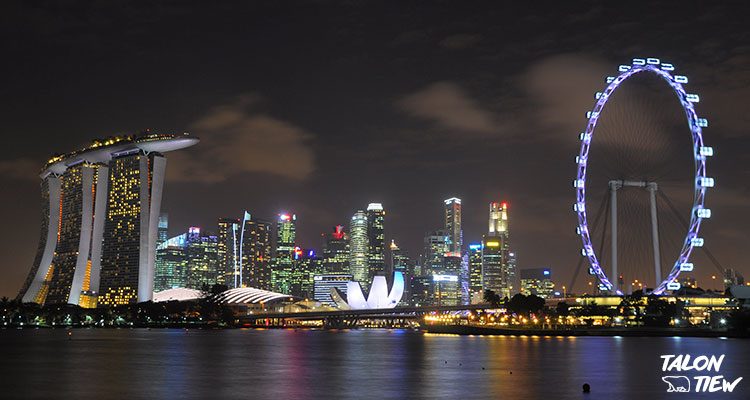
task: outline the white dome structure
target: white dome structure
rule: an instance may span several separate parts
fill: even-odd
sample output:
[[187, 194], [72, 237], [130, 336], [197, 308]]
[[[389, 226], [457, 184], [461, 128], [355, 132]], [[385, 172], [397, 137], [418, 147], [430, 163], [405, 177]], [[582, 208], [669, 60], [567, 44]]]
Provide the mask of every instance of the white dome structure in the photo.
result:
[[404, 290], [404, 278], [402, 272], [394, 272], [393, 284], [389, 292], [385, 276], [375, 276], [371, 285], [370, 291], [366, 300], [359, 282], [351, 281], [347, 283], [346, 303], [342, 303], [342, 296], [331, 296], [341, 309], [351, 309], [355, 310], [362, 309], [384, 309], [395, 308], [403, 296]]
[[158, 292], [153, 294], [153, 302], [182, 301], [187, 301], [196, 300], [200, 299], [204, 297], [204, 293], [199, 290], [184, 288], [173, 288]]
[[272, 302], [278, 300], [293, 300], [292, 296], [255, 288], [245, 287], [247, 288], [240, 288], [230, 289], [217, 295], [216, 300], [221, 303], [229, 305], [244, 305], [266, 303]]

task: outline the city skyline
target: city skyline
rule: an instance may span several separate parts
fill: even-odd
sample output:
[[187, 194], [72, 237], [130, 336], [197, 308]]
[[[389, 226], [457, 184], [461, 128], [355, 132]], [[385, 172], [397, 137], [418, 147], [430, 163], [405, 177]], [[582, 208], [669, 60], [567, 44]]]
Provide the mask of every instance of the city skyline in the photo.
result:
[[[579, 240], [570, 208], [577, 135], [585, 122], [584, 114], [612, 67], [638, 56], [658, 56], [679, 66], [702, 97], [700, 111], [712, 121], [705, 137], [718, 154], [710, 168], [719, 188], [706, 199], [715, 214], [701, 230], [718, 261], [747, 275], [748, 172], [743, 168], [748, 152], [746, 121], [739, 105], [748, 97], [746, 31], [729, 4], [702, 10], [702, 22], [694, 26], [684, 9], [656, 3], [645, 13], [637, 7], [614, 11], [590, 3], [563, 14], [562, 5], [540, 8], [518, 5], [483, 12], [450, 5], [411, 10], [385, 4], [338, 6], [303, 3], [293, 10], [270, 4], [223, 13], [208, 12], [182, 20], [179, 8], [134, 6], [130, 17], [115, 17], [114, 24], [101, 24], [108, 7], [87, 16], [64, 10], [60, 19], [44, 10], [18, 6], [26, 17], [8, 24], [8, 55], [17, 61], [1, 68], [13, 79], [2, 102], [9, 115], [3, 130], [13, 150], [0, 160], [0, 183], [12, 192], [0, 202], [0, 217], [15, 230], [3, 234], [0, 294], [13, 298], [26, 276], [38, 242], [39, 189], [38, 169], [48, 156], [98, 137], [150, 127], [158, 131], [189, 131], [204, 141], [170, 160], [163, 209], [171, 214], [170, 236], [194, 226], [213, 227], [218, 216], [234, 216], [243, 209], [268, 218], [291, 209], [304, 221], [297, 234], [300, 242], [320, 248], [320, 235], [335, 225], [349, 226], [349, 218], [364, 205], [381, 201], [389, 210], [385, 244], [392, 238], [413, 255], [421, 249], [424, 232], [441, 226], [442, 200], [455, 196], [462, 198], [464, 243], [476, 242], [486, 229], [484, 209], [489, 202], [507, 200], [513, 212], [513, 245], [519, 256], [518, 268], [550, 266], [561, 283], [569, 281], [579, 257]], [[714, 267], [700, 254], [695, 264], [699, 282], [709, 280]], [[189, 33], [180, 26], [230, 27], [232, 34]], [[572, 34], [557, 39], [531, 28], [540, 23]], [[287, 34], [260, 16], [272, 16], [296, 27]], [[683, 32], [681, 40], [660, 33], [664, 26]], [[132, 32], [116, 28], [129, 20], [141, 20]], [[382, 15], [399, 15], [396, 24], [379, 24]], [[159, 61], [146, 68], [137, 61], [143, 57]], [[326, 15], [315, 21], [305, 17], [309, 14]], [[71, 79], [47, 79], [62, 73]], [[262, 54], [265, 62], [259, 64], [254, 54]], [[76, 90], [90, 95], [69, 97]], [[45, 48], [44, 56], [30, 48]]]

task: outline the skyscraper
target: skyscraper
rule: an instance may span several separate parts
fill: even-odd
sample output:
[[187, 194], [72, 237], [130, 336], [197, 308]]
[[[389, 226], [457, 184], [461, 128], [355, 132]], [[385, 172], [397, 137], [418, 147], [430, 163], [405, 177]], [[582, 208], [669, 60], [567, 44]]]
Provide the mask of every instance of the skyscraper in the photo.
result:
[[367, 208], [368, 240], [368, 257], [369, 281], [372, 281], [373, 276], [386, 274], [385, 253], [384, 221], [385, 211], [381, 203], [370, 203]]
[[489, 226], [488, 233], [483, 237], [482, 248], [482, 276], [483, 288], [492, 290], [501, 296], [509, 297], [517, 291], [515, 268], [515, 258], [510, 251], [508, 220], [508, 203], [491, 202], [489, 209]]
[[443, 273], [444, 261], [445, 256], [449, 248], [449, 232], [443, 229], [429, 232], [425, 235], [424, 242], [424, 250], [422, 264], [422, 275], [425, 276]]
[[159, 216], [158, 226], [157, 239], [156, 244], [157, 248], [168, 239], [168, 213], [161, 213]]
[[218, 221], [217, 246], [217, 256], [219, 264], [219, 275], [217, 278], [217, 284], [223, 284], [231, 288], [235, 288], [235, 274], [239, 275], [236, 269], [238, 266], [238, 254], [239, 228], [240, 220], [232, 218], [220, 218]]
[[402, 305], [408, 302], [410, 298], [410, 286], [411, 279], [414, 275], [414, 266], [411, 260], [404, 250], [400, 249], [393, 239], [390, 245], [391, 268], [395, 272], [400, 272], [403, 274], [405, 285], [405, 292], [401, 304]]
[[279, 214], [276, 226], [276, 246], [274, 260], [272, 270], [272, 283], [275, 291], [286, 294], [291, 294], [292, 276], [294, 272], [294, 265], [296, 245], [296, 215], [292, 214], [283, 213]]
[[202, 234], [200, 228], [194, 227], [190, 227], [188, 233], [186, 250], [188, 270], [187, 288], [202, 290], [210, 287], [216, 284], [219, 273], [218, 246], [217, 236]]
[[156, 262], [154, 284], [154, 292], [158, 292], [174, 288], [187, 287], [188, 283], [187, 246], [187, 234], [185, 233], [175, 237], [169, 238], [157, 247], [156, 254]]
[[249, 213], [245, 212], [240, 233], [240, 238], [238, 242], [240, 246], [239, 253], [239, 267], [238, 286], [243, 287], [251, 287], [266, 290], [272, 290], [272, 284], [271, 280], [272, 276], [271, 267], [272, 253], [271, 230], [271, 223], [266, 221], [253, 218]]
[[332, 233], [328, 234], [325, 246], [323, 252], [323, 274], [334, 274], [349, 273], [349, 239], [341, 225], [337, 225]]
[[555, 285], [552, 279], [552, 271], [548, 268], [533, 268], [529, 269], [524, 269], [520, 271], [520, 287], [521, 293], [528, 295], [532, 294], [544, 298], [551, 298], [554, 292]]
[[444, 200], [445, 210], [445, 229], [448, 235], [448, 252], [453, 253], [458, 256], [462, 255], [463, 247], [463, 235], [461, 222], [462, 218], [461, 214], [462, 210], [461, 205], [461, 199], [454, 197]]
[[353, 277], [354, 281], [359, 282], [363, 285], [368, 285], [371, 280], [369, 279], [368, 256], [369, 243], [368, 236], [368, 218], [364, 211], [358, 210], [351, 219], [350, 228], [350, 253], [349, 260], [350, 272]]
[[479, 243], [474, 243], [469, 245], [469, 290], [472, 303], [477, 303], [482, 300], [483, 291], [482, 278], [482, 245]]
[[147, 133], [139, 136], [114, 137], [93, 142], [89, 147], [50, 159], [42, 172], [42, 232], [36, 258], [19, 296], [24, 302], [80, 304], [81, 295], [96, 299], [100, 305], [124, 304], [150, 300], [153, 292], [154, 266], [161, 198], [166, 161], [162, 153], [194, 145], [198, 139], [185, 135], [168, 135]]

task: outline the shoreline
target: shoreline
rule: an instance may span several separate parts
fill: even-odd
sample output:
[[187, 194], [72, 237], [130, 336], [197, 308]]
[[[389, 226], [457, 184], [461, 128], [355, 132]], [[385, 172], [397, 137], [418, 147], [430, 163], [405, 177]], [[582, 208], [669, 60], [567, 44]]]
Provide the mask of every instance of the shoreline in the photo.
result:
[[427, 333], [442, 334], [469, 335], [508, 336], [608, 336], [613, 337], [617, 336], [624, 337], [677, 337], [748, 338], [731, 331], [724, 331], [697, 329], [673, 328], [651, 328], [647, 327], [629, 328], [591, 328], [557, 329], [515, 328], [460, 325], [426, 325], [421, 328]]

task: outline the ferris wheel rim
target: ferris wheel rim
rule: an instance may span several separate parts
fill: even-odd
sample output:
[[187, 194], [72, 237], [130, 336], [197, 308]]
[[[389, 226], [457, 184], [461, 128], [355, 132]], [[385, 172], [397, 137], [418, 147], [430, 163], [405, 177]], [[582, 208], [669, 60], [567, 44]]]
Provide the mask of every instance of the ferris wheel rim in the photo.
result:
[[654, 73], [668, 83], [672, 90], [679, 99], [690, 128], [693, 146], [694, 170], [694, 197], [688, 229], [679, 254], [666, 278], [661, 282], [657, 282], [652, 294], [660, 295], [666, 290], [676, 290], [680, 287], [677, 279], [682, 271], [692, 270], [693, 266], [688, 262], [693, 249], [703, 245], [704, 239], [698, 236], [702, 220], [710, 218], [711, 210], [704, 207], [706, 191], [709, 187], [713, 187], [714, 180], [706, 175], [706, 158], [713, 155], [713, 149], [704, 145], [702, 129], [708, 125], [706, 118], [699, 118], [693, 104], [700, 101], [698, 94], [687, 93], [683, 85], [688, 83], [687, 77], [682, 75], [673, 75], [674, 65], [667, 63], [662, 63], [658, 58], [635, 58], [630, 65], [619, 65], [619, 74], [615, 77], [606, 77], [607, 86], [603, 92], [597, 92], [595, 107], [587, 113], [586, 129], [578, 135], [581, 142], [580, 152], [576, 158], [577, 170], [576, 178], [573, 182], [577, 198], [573, 207], [578, 219], [577, 231], [581, 238], [583, 246], [581, 254], [589, 260], [589, 273], [597, 277], [600, 289], [610, 291], [614, 290], [618, 295], [623, 295], [622, 291], [612, 284], [601, 266], [592, 243], [588, 226], [586, 196], [588, 158], [598, 119], [611, 96], [620, 85], [629, 78], [640, 73]]

